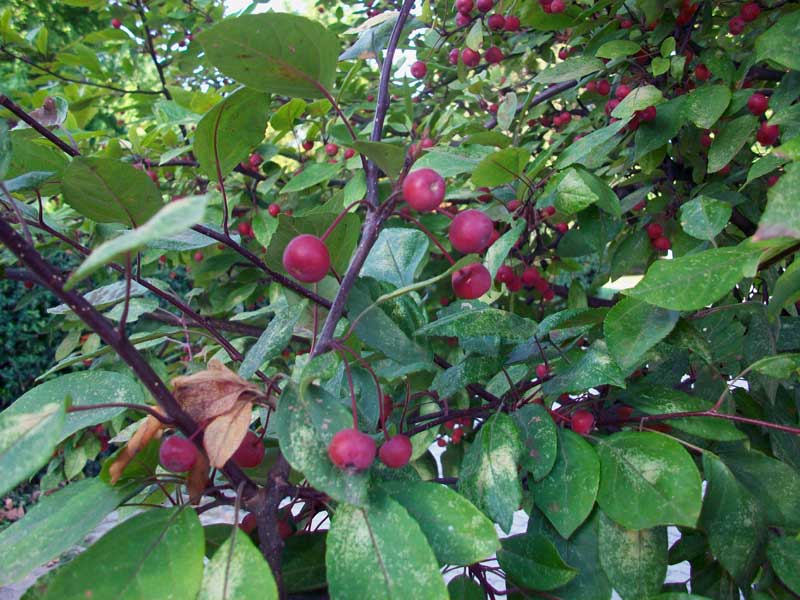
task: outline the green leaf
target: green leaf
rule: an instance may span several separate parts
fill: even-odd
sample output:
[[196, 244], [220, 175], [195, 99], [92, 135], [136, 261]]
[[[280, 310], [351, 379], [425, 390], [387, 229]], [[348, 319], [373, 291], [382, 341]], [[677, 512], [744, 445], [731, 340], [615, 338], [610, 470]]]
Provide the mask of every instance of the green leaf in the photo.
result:
[[715, 137], [708, 153], [708, 164], [707, 169], [708, 173], [715, 173], [731, 162], [751, 136], [758, 122], [757, 117], [750, 115], [745, 115], [726, 123], [720, 127], [720, 131]]
[[335, 467], [328, 457], [327, 448], [334, 434], [340, 430], [352, 426], [352, 417], [349, 410], [321, 388], [309, 385], [299, 386], [293, 383], [286, 386], [280, 399], [275, 417], [277, 432], [281, 450], [292, 467], [303, 474], [312, 486], [326, 493], [336, 500], [362, 505], [366, 502], [368, 472], [349, 473]]
[[224, 99], [207, 112], [197, 125], [194, 138], [193, 150], [203, 172], [213, 181], [217, 181], [220, 176], [224, 178], [242, 161], [246, 159], [250, 150], [262, 141], [267, 124], [267, 116], [269, 105], [269, 95], [247, 88], [241, 88]]
[[686, 203], [681, 206], [681, 226], [686, 233], [696, 238], [706, 240], [713, 240], [727, 225], [732, 213], [732, 208], [729, 203], [701, 195]]
[[604, 127], [596, 130], [570, 144], [564, 151], [560, 153], [555, 165], [556, 168], [563, 169], [573, 164], [582, 162], [589, 157], [598, 149], [607, 147], [608, 143], [627, 125], [627, 121], [621, 120]]
[[415, 277], [421, 264], [428, 254], [429, 241], [426, 235], [417, 229], [405, 228], [386, 228], [381, 231], [360, 272], [360, 277], [370, 277], [393, 285], [398, 288], [408, 286], [414, 283]]
[[566, 584], [575, 577], [577, 570], [564, 562], [554, 545], [544, 535], [519, 534], [502, 539], [502, 548], [497, 554], [497, 559], [501, 567], [510, 579], [527, 589], [542, 591], [552, 590]]
[[401, 145], [382, 142], [356, 141], [351, 144], [354, 149], [360, 153], [366, 156], [371, 160], [390, 177], [395, 178], [399, 176], [403, 168], [406, 154], [405, 148]]
[[651, 122], [642, 124], [636, 132], [634, 160], [640, 160], [644, 156], [662, 147], [676, 137], [685, 121], [685, 117], [683, 113], [683, 106], [686, 100], [685, 96], [679, 96], [658, 106], [656, 119]]
[[657, 77], [669, 71], [672, 64], [670, 59], [666, 58], [659, 57], [655, 57], [652, 61], [650, 67], [653, 75]]
[[496, 187], [515, 180], [522, 174], [530, 158], [530, 153], [522, 148], [509, 147], [493, 153], [483, 159], [472, 171], [471, 181], [476, 186]]
[[609, 353], [622, 370], [626, 372], [635, 367], [642, 359], [647, 351], [667, 336], [673, 329], [679, 318], [679, 313], [654, 306], [632, 297], [626, 297], [613, 306], [607, 315], [603, 326]]
[[57, 491], [51, 495], [43, 495], [24, 517], [0, 533], [0, 545], [4, 550], [3, 570], [0, 574], [0, 585], [5, 586], [23, 578], [34, 569], [59, 556], [81, 541], [111, 512], [132, 493], [132, 488], [112, 488], [98, 479], [84, 479]]
[[600, 561], [605, 572], [614, 588], [624, 600], [645, 598], [657, 594], [662, 588], [667, 574], [668, 558], [668, 539], [666, 527], [637, 530], [624, 529], [600, 511], [598, 525], [598, 545]]
[[49, 461], [59, 440], [65, 417], [65, 403], [63, 399], [56, 402], [38, 403], [23, 410], [12, 411], [8, 409], [0, 414], [0, 472], [4, 473], [0, 480], [0, 495], [4, 494], [32, 475]]
[[298, 174], [293, 176], [287, 184], [281, 189], [281, 193], [289, 193], [301, 191], [327, 181], [339, 173], [343, 166], [341, 163], [334, 164], [324, 163], [314, 163], [307, 166]]
[[786, 166], [784, 174], [779, 178], [777, 183], [767, 191], [767, 205], [761, 216], [757, 232], [754, 236], [755, 241], [783, 237], [800, 238], [800, 210], [797, 205], [796, 196], [796, 191], [800, 185], [800, 162], [794, 162]]
[[743, 581], [753, 575], [758, 564], [761, 547], [766, 535], [766, 528], [757, 502], [745, 488], [738, 482], [726, 465], [708, 451], [703, 456], [703, 469], [707, 485], [700, 522], [700, 526], [706, 533], [711, 550], [718, 561], [736, 580]]
[[340, 47], [336, 36], [320, 24], [295, 14], [273, 12], [226, 19], [200, 34], [199, 38], [208, 59], [224, 74], [254, 89], [290, 97], [319, 98], [325, 96], [318, 86], [329, 89], [333, 86]]
[[180, 507], [164, 509], [154, 509], [133, 517], [108, 532], [84, 552], [60, 569], [50, 584], [45, 596], [45, 600], [62, 600], [68, 598], [113, 598], [120, 600], [163, 597], [164, 591], [169, 590], [171, 597], [177, 600], [196, 598], [202, 579], [204, 546], [202, 525], [193, 509]]
[[616, 118], [625, 119], [632, 117], [636, 111], [642, 110], [650, 106], [658, 105], [664, 101], [662, 92], [654, 86], [648, 85], [634, 88], [620, 103], [612, 112], [612, 116]]
[[384, 487], [395, 501], [399, 502], [417, 522], [441, 565], [468, 565], [487, 559], [495, 553], [500, 545], [494, 525], [472, 504], [465, 498], [446, 486], [438, 483], [398, 481], [384, 484]]
[[557, 458], [557, 429], [553, 420], [546, 408], [539, 404], [526, 404], [513, 412], [513, 417], [517, 423], [520, 432], [523, 445], [523, 451], [520, 457], [520, 465], [532, 474], [534, 481], [540, 481], [552, 470]]
[[11, 163], [11, 154], [12, 148], [11, 143], [11, 139], [9, 135], [7, 122], [4, 120], [0, 122], [0, 182], [4, 179]]
[[630, 40], [611, 40], [601, 45], [595, 52], [595, 56], [599, 58], [605, 58], [610, 59], [626, 57], [637, 53], [642, 48], [639, 44]]
[[593, 204], [598, 200], [598, 196], [584, 180], [576, 169], [572, 168], [565, 172], [562, 177], [557, 186], [556, 191], [555, 207], [560, 213], [569, 214], [577, 213]]
[[438, 313], [439, 318], [418, 330], [416, 335], [458, 337], [471, 337], [496, 336], [509, 341], [523, 341], [529, 339], [536, 331], [536, 324], [532, 321], [503, 310], [492, 307], [478, 300], [456, 302]]
[[498, 126], [501, 130], [509, 130], [514, 119], [515, 118], [518, 105], [516, 93], [510, 91], [499, 104], [496, 115]]
[[479, 51], [482, 44], [483, 36], [482, 20], [477, 19], [470, 28], [470, 29], [465, 38], [465, 46], [475, 51]]
[[800, 27], [800, 12], [794, 11], [789, 13], [783, 13], [772, 26], [756, 38], [755, 45], [756, 61], [771, 60], [793, 70], [800, 70], [800, 57], [796, 51], [795, 45]]
[[305, 111], [307, 104], [304, 100], [297, 98], [292, 98], [277, 110], [273, 114], [269, 122], [272, 128], [278, 131], [290, 131], [294, 126], [295, 122]]
[[583, 353], [578, 361], [570, 365], [564, 370], [559, 370], [555, 376], [543, 384], [543, 393], [550, 395], [555, 395], [566, 392], [581, 392], [590, 388], [605, 384], [610, 384], [619, 387], [625, 387], [625, 376], [618, 366], [611, 357], [603, 340], [597, 340], [587, 351]]
[[159, 190], [145, 172], [113, 159], [76, 157], [64, 172], [61, 187], [65, 202], [82, 215], [100, 223], [122, 223], [135, 227], [144, 223], [159, 211], [162, 206]]
[[503, 413], [497, 413], [488, 419], [481, 428], [466, 453], [462, 462], [459, 483], [459, 491], [491, 518], [506, 532], [510, 531], [514, 512], [519, 508], [522, 492], [517, 472], [517, 466], [522, 450], [522, 444], [517, 426], [509, 416]]
[[484, 261], [484, 265], [487, 269], [493, 278], [513, 247], [517, 242], [526, 226], [524, 220], [520, 219], [515, 222], [513, 226], [488, 248]]
[[752, 364], [750, 368], [752, 371], [778, 379], [790, 379], [800, 373], [800, 353], [790, 353], [764, 357]]
[[460, 575], [454, 578], [449, 582], [447, 587], [450, 600], [485, 600], [485, 595], [483, 589], [472, 579], [464, 575]]
[[255, 343], [247, 352], [238, 372], [239, 376], [246, 379], [251, 378], [264, 363], [279, 355], [281, 351], [285, 348], [291, 339], [295, 326], [306, 309], [308, 302], [304, 300], [278, 311]]
[[793, 261], [779, 277], [773, 286], [772, 293], [769, 304], [767, 307], [767, 313], [771, 320], [774, 320], [785, 306], [800, 299], [800, 261]]
[[700, 128], [709, 129], [718, 121], [730, 104], [731, 96], [730, 88], [723, 85], [704, 85], [693, 90], [687, 95], [684, 107], [684, 114], [689, 120]]
[[653, 263], [637, 286], [624, 293], [661, 307], [674, 310], [694, 310], [702, 308], [720, 299], [745, 277], [751, 277], [756, 273], [758, 252], [744, 247], [728, 247], [708, 250], [674, 259], [660, 259]]
[[549, 522], [538, 510], [533, 509], [528, 524], [527, 535], [544, 535], [553, 543], [563, 560], [578, 568], [578, 573], [569, 583], [556, 591], [555, 595], [561, 600], [610, 600], [612, 596], [612, 588], [605, 573], [602, 568], [599, 554], [598, 531], [598, 511], [594, 511], [587, 521], [567, 540], [560, 536], [552, 527]]
[[790, 465], [753, 450], [741, 450], [721, 453], [722, 460], [738, 480], [758, 501], [767, 525], [773, 527], [784, 527], [795, 530], [800, 529], [800, 506], [796, 500], [800, 495], [800, 476]]
[[534, 82], [543, 84], [556, 83], [577, 79], [604, 69], [604, 62], [598, 58], [583, 56], [575, 56], [553, 66], [541, 72], [534, 78]]
[[253, 216], [252, 223], [253, 233], [256, 240], [262, 247], [269, 247], [273, 235], [278, 229], [279, 219], [271, 216], [267, 211], [260, 210]]
[[600, 480], [600, 464], [596, 452], [588, 442], [579, 435], [569, 430], [561, 429], [558, 436], [558, 448], [556, 462], [549, 474], [541, 481], [531, 485], [535, 503], [563, 538], [569, 538], [588, 517], [594, 506]]
[[270, 600], [278, 598], [277, 586], [269, 566], [264, 559], [261, 553], [246, 534], [237, 527], [232, 527], [230, 537], [220, 546], [204, 569], [202, 586], [196, 600]]
[[447, 591], [434, 554], [418, 524], [399, 503], [379, 492], [370, 501], [369, 505], [363, 508], [343, 504], [337, 507], [327, 539], [326, 561], [329, 592], [332, 600], [375, 600], [416, 597], [434, 600], [448, 600]]
[[131, 254], [146, 246], [150, 242], [163, 238], [167, 238], [184, 231], [193, 225], [203, 221], [208, 200], [206, 196], [194, 196], [171, 202], [166, 205], [145, 223], [103, 243], [94, 250], [73, 273], [65, 286], [68, 289], [72, 288], [79, 282], [105, 265], [126, 254]]
[[[126, 281], [119, 281], [96, 289], [84, 294], [84, 298], [93, 306], [98, 307], [106, 307], [117, 303], [125, 298], [126, 294]], [[147, 289], [136, 281], [131, 281], [130, 296], [133, 297], [141, 296], [149, 292]], [[66, 304], [61, 304], [47, 309], [48, 314], [66, 314], [72, 312], [71, 308]]]
[[[702, 399], [668, 387], [644, 386], [629, 387], [620, 397], [627, 403], [648, 415], [703, 411], [711, 408], [711, 404]], [[721, 441], [735, 441], [745, 439], [747, 435], [736, 428], [732, 422], [717, 418], [709, 417], [688, 417], [665, 420], [664, 422], [675, 428], [688, 434], [706, 439]]]
[[293, 535], [286, 539], [282, 557], [282, 571], [283, 583], [288, 593], [296, 593], [318, 589], [325, 587], [326, 581], [325, 557], [327, 532], [320, 531], [301, 535]]
[[629, 529], [642, 529], [665, 525], [679, 525], [694, 527], [700, 514], [702, 498], [701, 481], [700, 475], [690, 455], [679, 443], [657, 433], [621, 432], [599, 440], [598, 447], [601, 469], [598, 503], [606, 514], [619, 524]]
[[478, 145], [471, 146], [447, 147], [437, 147], [427, 152], [413, 164], [411, 171], [421, 168], [431, 168], [435, 170], [444, 178], [452, 177], [473, 172], [479, 163], [494, 152], [494, 148]]
[[[69, 398], [71, 406], [88, 406], [111, 402], [138, 404], [144, 403], [142, 388], [134, 379], [122, 373], [98, 370], [93, 370], [66, 374], [34, 387], [30, 389], [0, 415], [7, 416], [30, 413], [47, 404], [60, 403]], [[55, 433], [57, 444], [80, 430], [111, 420], [126, 410], [122, 408], [105, 408], [94, 410], [80, 411], [66, 414], [61, 429]]]
[[767, 550], [767, 555], [773, 569], [784, 584], [796, 594], [800, 594], [800, 542], [797, 538], [785, 537], [774, 537], [770, 540]]

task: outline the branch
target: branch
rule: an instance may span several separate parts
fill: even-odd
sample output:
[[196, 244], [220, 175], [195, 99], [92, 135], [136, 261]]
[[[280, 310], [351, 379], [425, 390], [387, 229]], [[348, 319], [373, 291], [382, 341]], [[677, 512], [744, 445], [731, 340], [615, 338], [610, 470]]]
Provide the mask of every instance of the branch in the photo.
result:
[[79, 155], [79, 152], [54, 134], [46, 127], [40, 123], [5, 95], [0, 94], [0, 104], [6, 108], [20, 119], [26, 123], [68, 155], [74, 157]]
[[[159, 405], [187, 436], [193, 436], [199, 427], [183, 409], [150, 365], [127, 339], [81, 295], [71, 290], [65, 290], [63, 280], [34, 248], [30, 245], [4, 220], [0, 220], [0, 240], [19, 261], [38, 277], [51, 292], [62, 302], [68, 305], [77, 316], [120, 356], [151, 394]], [[255, 492], [255, 484], [230, 460], [224, 470], [228, 479], [236, 485], [245, 482], [249, 493]], [[196, 443], [200, 443], [201, 434], [195, 437]]]
[[[545, 102], [578, 84], [578, 80], [571, 80], [561, 83], [555, 84], [545, 90], [534, 96], [530, 103], [521, 105], [517, 107], [516, 114], [521, 113], [525, 108], [529, 109], [537, 105]], [[494, 117], [484, 124], [485, 129], [492, 129], [497, 126], [497, 119]]]

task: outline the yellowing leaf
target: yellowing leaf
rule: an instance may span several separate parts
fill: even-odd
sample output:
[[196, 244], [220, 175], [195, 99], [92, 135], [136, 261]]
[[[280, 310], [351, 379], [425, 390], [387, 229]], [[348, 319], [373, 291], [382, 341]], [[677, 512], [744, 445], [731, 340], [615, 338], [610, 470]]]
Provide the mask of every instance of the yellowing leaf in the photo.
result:
[[243, 401], [228, 412], [214, 418], [206, 428], [204, 434], [204, 446], [208, 455], [211, 465], [216, 468], [223, 467], [240, 445], [245, 436], [249, 426], [251, 418], [252, 403], [248, 401]]

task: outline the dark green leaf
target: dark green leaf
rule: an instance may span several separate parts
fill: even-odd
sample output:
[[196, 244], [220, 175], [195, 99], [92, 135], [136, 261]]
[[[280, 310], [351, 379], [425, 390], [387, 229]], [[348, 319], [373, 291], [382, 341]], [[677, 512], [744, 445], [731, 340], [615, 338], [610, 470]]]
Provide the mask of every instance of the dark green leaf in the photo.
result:
[[558, 440], [557, 431], [554, 421], [545, 407], [539, 404], [527, 404], [514, 411], [513, 416], [517, 424], [522, 438], [523, 450], [520, 459], [521, 466], [530, 472], [535, 481], [540, 481], [551, 471], [556, 461]]
[[681, 226], [686, 233], [696, 238], [706, 240], [713, 240], [727, 225], [732, 213], [732, 206], [726, 202], [705, 196], [699, 196], [681, 206]]
[[393, 178], [398, 177], [402, 170], [404, 164], [406, 152], [404, 147], [400, 145], [381, 142], [356, 141], [351, 144], [356, 151], [366, 156], [388, 175]]
[[251, 378], [260, 367], [266, 362], [277, 356], [287, 345], [291, 339], [295, 326], [306, 309], [308, 302], [304, 300], [280, 310], [275, 315], [257, 341], [247, 352], [238, 372], [239, 376], [247, 379]]
[[553, 66], [539, 73], [534, 79], [535, 82], [544, 84], [564, 82], [575, 79], [579, 79], [585, 76], [603, 69], [605, 64], [598, 58], [583, 56], [575, 56]]
[[282, 188], [281, 192], [284, 193], [298, 192], [327, 181], [339, 173], [342, 168], [342, 164], [312, 163], [304, 168], [299, 174], [293, 176], [287, 184]]
[[471, 179], [474, 185], [494, 187], [514, 181], [522, 174], [530, 157], [530, 153], [521, 148], [512, 147], [495, 152], [484, 158], [472, 171]]
[[796, 51], [795, 43], [797, 38], [797, 33], [800, 28], [800, 12], [794, 11], [787, 14], [782, 14], [769, 29], [762, 33], [755, 41], [756, 61], [771, 60], [793, 70], [800, 70], [800, 57]]
[[796, 200], [796, 191], [800, 185], [800, 162], [794, 162], [786, 167], [785, 172], [778, 181], [767, 193], [767, 205], [760, 219], [758, 230], [753, 239], [768, 239], [784, 237], [800, 238], [800, 212]]
[[272, 600], [278, 598], [277, 586], [269, 566], [260, 552], [248, 536], [237, 527], [233, 527], [229, 538], [220, 546], [204, 569], [202, 586], [196, 600]]
[[685, 116], [697, 126], [706, 129], [711, 128], [725, 112], [731, 100], [731, 93], [729, 87], [722, 85], [704, 85], [690, 92], [684, 105]]
[[635, 112], [642, 110], [650, 106], [658, 105], [664, 101], [662, 92], [654, 86], [650, 85], [645, 85], [633, 89], [619, 104], [612, 113], [613, 118], [626, 119], [632, 117]]
[[728, 165], [751, 136], [757, 125], [757, 118], [751, 115], [745, 115], [722, 125], [719, 132], [714, 139], [708, 155], [708, 165], [707, 169], [709, 173], [714, 173]]
[[767, 550], [767, 554], [769, 558], [771, 565], [782, 582], [794, 592], [800, 595], [800, 540], [789, 537], [784, 537], [780, 538], [774, 537], [770, 540]]
[[609, 353], [625, 373], [636, 366], [642, 359], [646, 352], [670, 333], [678, 321], [679, 313], [654, 306], [632, 297], [628, 297], [620, 301], [609, 311], [604, 322], [604, 331]]
[[469, 337], [497, 336], [510, 341], [528, 339], [537, 330], [534, 322], [503, 310], [492, 307], [476, 300], [455, 302], [449, 307], [439, 312], [439, 318], [417, 331], [417, 335]]
[[427, 257], [429, 242], [427, 236], [419, 230], [407, 228], [386, 228], [381, 231], [362, 268], [360, 275], [389, 283], [399, 288], [411, 285], [422, 262]]
[[581, 391], [604, 384], [610, 384], [619, 387], [625, 387], [625, 378], [623, 373], [611, 357], [603, 340], [597, 340], [586, 352], [582, 353], [579, 360], [562, 370], [559, 370], [553, 378], [545, 382], [542, 389], [546, 394], [554, 395], [566, 392], [576, 392]]
[[510, 579], [527, 589], [544, 591], [551, 590], [563, 586], [575, 577], [576, 569], [565, 563], [552, 543], [543, 535], [520, 534], [502, 539], [502, 548], [497, 554], [497, 559], [501, 567]]

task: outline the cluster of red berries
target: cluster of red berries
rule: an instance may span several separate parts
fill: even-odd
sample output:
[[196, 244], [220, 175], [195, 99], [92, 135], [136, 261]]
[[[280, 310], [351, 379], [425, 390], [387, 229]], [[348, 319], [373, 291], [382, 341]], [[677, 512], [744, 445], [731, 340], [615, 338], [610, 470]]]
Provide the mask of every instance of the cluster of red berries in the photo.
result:
[[[458, 418], [449, 420], [444, 423], [444, 427], [449, 433], [450, 441], [455, 444], [459, 444], [462, 440], [466, 430], [468, 428], [472, 425], [472, 419], [468, 416]], [[448, 441], [446, 437], [442, 436], [437, 439], [437, 445], [440, 447], [444, 447], [448, 445]]]
[[562, 0], [539, 0], [539, 3], [545, 13], [552, 14], [557, 14], [562, 13], [566, 8], [566, 3]]
[[662, 225], [655, 223], [651, 223], [646, 226], [646, 232], [651, 242], [652, 247], [657, 251], [664, 252], [671, 248], [671, 242], [664, 234], [664, 230]]
[[602, 96], [606, 96], [610, 93], [611, 87], [610, 83], [605, 79], [601, 79], [599, 80], [595, 80], [589, 81], [586, 85], [586, 91], [592, 93], [596, 93]]
[[[467, 27], [473, 20], [472, 12], [476, 8], [482, 14], [488, 13], [494, 6], [494, 0], [456, 0], [455, 5], [456, 11], [455, 22], [457, 27]], [[486, 24], [491, 31], [497, 31], [515, 32], [520, 30], [520, 19], [513, 15], [504, 15], [500, 13], [494, 13], [486, 18]], [[450, 52], [448, 57], [450, 64], [457, 65], [460, 59], [465, 66], [472, 68], [477, 67], [480, 62], [480, 55], [477, 51], [470, 48], [459, 49], [453, 48]], [[483, 57], [488, 64], [496, 64], [502, 61], [505, 57], [502, 51], [496, 46], [491, 46], [484, 53]]]
[[494, 281], [499, 284], [505, 284], [508, 291], [512, 293], [519, 292], [523, 286], [528, 289], [535, 289], [542, 297], [543, 301], [550, 301], [555, 297], [555, 293], [549, 283], [543, 278], [538, 270], [534, 267], [529, 267], [524, 270], [521, 275], [517, 275], [509, 265], [502, 265], [498, 270]]
[[740, 14], [730, 19], [728, 23], [728, 29], [731, 34], [735, 36], [740, 35], [744, 32], [747, 23], [756, 20], [762, 11], [758, 3], [754, 2], [749, 2], [741, 6]]
[[400, 434], [396, 434], [383, 443], [378, 452], [374, 438], [354, 428], [348, 428], [339, 431], [333, 437], [328, 447], [328, 454], [332, 463], [339, 468], [351, 472], [363, 471], [371, 465], [377, 454], [383, 464], [390, 468], [400, 468], [408, 464], [412, 454], [412, 444], [407, 436]]

